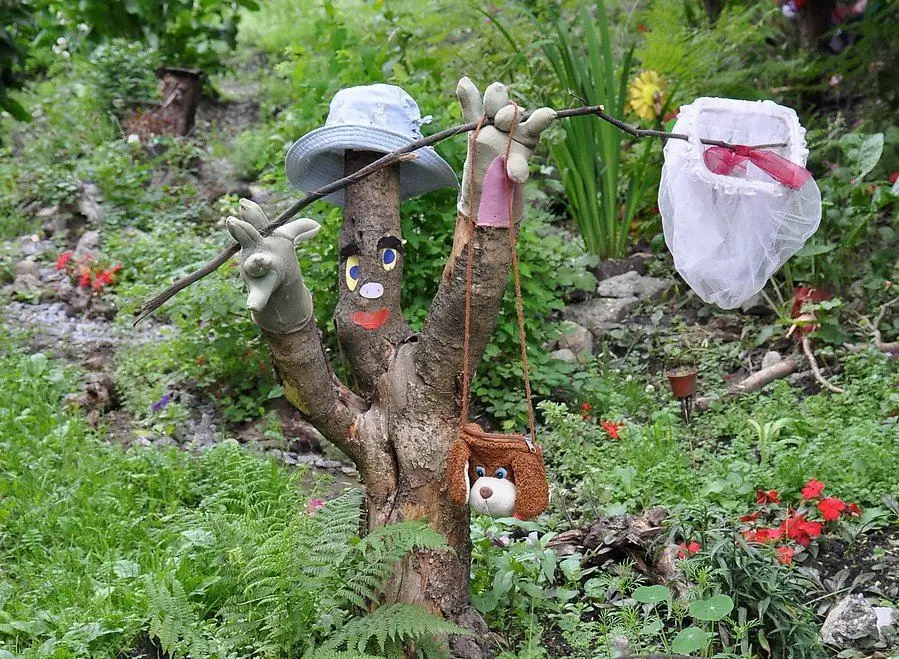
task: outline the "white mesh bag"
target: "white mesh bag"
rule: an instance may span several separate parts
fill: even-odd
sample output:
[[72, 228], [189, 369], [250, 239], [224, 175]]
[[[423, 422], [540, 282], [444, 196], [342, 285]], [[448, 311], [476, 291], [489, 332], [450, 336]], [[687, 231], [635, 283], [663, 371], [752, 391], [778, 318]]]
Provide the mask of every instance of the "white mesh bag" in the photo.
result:
[[728, 174], [714, 174], [703, 159], [719, 152], [732, 158], [734, 152], [718, 150], [706, 155], [711, 147], [701, 143], [700, 139], [714, 139], [737, 145], [754, 146], [784, 142], [787, 146], [766, 148], [758, 152], [772, 152], [804, 168], [808, 154], [803, 129], [794, 110], [768, 101], [757, 102], [715, 98], [700, 98], [682, 108], [672, 132], [689, 135], [689, 140], [669, 139], [664, 149], [664, 161], [658, 199], [666, 244], [673, 256], [675, 267], [687, 283], [705, 301], [729, 309], [737, 307], [762, 289], [771, 275], [793, 255], [818, 228], [821, 216], [821, 195], [816, 183], [810, 176], [796, 189], [779, 182], [750, 159], [745, 159]]

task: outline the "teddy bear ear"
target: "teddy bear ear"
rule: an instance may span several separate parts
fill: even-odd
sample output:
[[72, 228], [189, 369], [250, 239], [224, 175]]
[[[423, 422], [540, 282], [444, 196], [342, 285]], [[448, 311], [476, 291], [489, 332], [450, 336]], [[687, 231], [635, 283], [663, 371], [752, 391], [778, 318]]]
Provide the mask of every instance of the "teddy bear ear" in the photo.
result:
[[548, 485], [542, 455], [538, 453], [516, 451], [512, 458], [511, 463], [514, 475], [516, 489], [515, 516], [523, 520], [533, 519], [548, 508]]
[[458, 505], [463, 506], [468, 503], [469, 493], [467, 468], [471, 453], [468, 445], [464, 440], [457, 438], [451, 446], [447, 458], [447, 480], [449, 488], [449, 498]]

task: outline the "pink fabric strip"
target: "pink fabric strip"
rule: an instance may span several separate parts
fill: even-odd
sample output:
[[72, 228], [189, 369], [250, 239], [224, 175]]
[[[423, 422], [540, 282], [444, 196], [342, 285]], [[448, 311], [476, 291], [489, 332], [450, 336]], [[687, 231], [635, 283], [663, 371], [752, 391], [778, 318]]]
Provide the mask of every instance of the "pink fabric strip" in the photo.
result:
[[751, 162], [780, 183], [794, 189], [800, 189], [812, 176], [808, 170], [768, 150], [755, 150], [746, 146], [736, 145], [733, 150], [718, 146], [713, 146], [704, 151], [703, 158], [706, 167], [714, 173], [726, 175], [745, 172], [746, 161]]

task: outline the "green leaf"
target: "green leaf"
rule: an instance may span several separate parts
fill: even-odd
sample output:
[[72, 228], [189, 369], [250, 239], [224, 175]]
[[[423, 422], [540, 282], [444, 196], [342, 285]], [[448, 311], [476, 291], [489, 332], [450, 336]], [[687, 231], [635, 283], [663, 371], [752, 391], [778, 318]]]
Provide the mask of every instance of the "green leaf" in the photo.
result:
[[715, 622], [720, 620], [727, 616], [734, 608], [734, 602], [728, 595], [717, 595], [707, 600], [703, 600], [692, 602], [689, 606], [689, 613], [696, 619], [709, 622]]
[[695, 652], [704, 648], [708, 640], [708, 635], [703, 631], [696, 627], [688, 627], [680, 632], [675, 638], [671, 647], [671, 652], [679, 654], [689, 654]]
[[20, 121], [31, 121], [31, 114], [17, 101], [0, 93], [0, 109], [4, 110], [14, 117], [16, 119]]
[[639, 587], [633, 592], [632, 597], [638, 602], [653, 605], [668, 601], [671, 596], [671, 592], [667, 587], [660, 585], [655, 585], [651, 586], [643, 586]]
[[820, 244], [808, 243], [795, 253], [795, 258], [805, 258], [828, 253], [836, 249], [837, 245], [833, 243]]
[[883, 152], [884, 144], [884, 133], [877, 133], [868, 136], [863, 139], [860, 144], [855, 145], [850, 143], [846, 150], [848, 156], [851, 162], [853, 172], [857, 181], [859, 181], [875, 167], [879, 161]]

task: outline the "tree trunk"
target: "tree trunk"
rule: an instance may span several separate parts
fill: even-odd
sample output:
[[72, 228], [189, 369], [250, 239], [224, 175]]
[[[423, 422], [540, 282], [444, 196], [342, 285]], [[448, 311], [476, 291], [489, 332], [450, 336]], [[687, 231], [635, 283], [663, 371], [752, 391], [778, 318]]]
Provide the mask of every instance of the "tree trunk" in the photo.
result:
[[[400, 295], [404, 259], [399, 208], [399, 171], [395, 165], [346, 188], [345, 219], [340, 238], [339, 302], [334, 315], [339, 341], [357, 376], [355, 393], [340, 382], [331, 369], [314, 321], [288, 335], [264, 331], [288, 400], [305, 414], [321, 433], [355, 462], [365, 485], [365, 508], [368, 530], [401, 521], [425, 520], [447, 539], [451, 551], [418, 551], [405, 559], [385, 587], [385, 603], [415, 603], [472, 631], [472, 636], [450, 638], [450, 646], [457, 657], [490, 657], [489, 630], [470, 602], [469, 577], [471, 550], [468, 507], [450, 502], [445, 472], [447, 454], [460, 426], [460, 379], [463, 357], [466, 244], [474, 240], [470, 373], [474, 372], [495, 325], [512, 260], [507, 228], [480, 227], [472, 229], [467, 219], [458, 218], [453, 248], [421, 337], [414, 335], [403, 316]], [[347, 151], [344, 168], [350, 174], [377, 158], [380, 154]]]
[[[333, 315], [339, 341], [356, 377], [354, 391], [340, 381], [333, 371], [314, 319], [294, 321], [296, 300], [310, 298], [300, 276], [293, 276], [292, 250], [283, 239], [300, 240], [314, 223], [305, 219], [285, 233], [262, 237], [248, 221], [229, 219], [229, 229], [240, 244], [241, 276], [255, 294], [252, 310], [271, 347], [274, 364], [289, 402], [306, 414], [312, 424], [355, 463], [365, 486], [365, 507], [367, 530], [402, 521], [425, 520], [446, 538], [449, 550], [415, 552], [404, 559], [384, 586], [384, 603], [415, 603], [472, 631], [471, 636], [448, 639], [455, 656], [481, 659], [492, 655], [489, 629], [470, 603], [469, 576], [471, 553], [468, 506], [451, 502], [446, 472], [448, 452], [463, 423], [461, 394], [466, 328], [469, 335], [469, 378], [473, 376], [496, 324], [511, 265], [514, 240], [509, 224], [492, 217], [480, 223], [475, 210], [492, 163], [504, 157], [499, 173], [521, 184], [527, 177], [527, 161], [555, 113], [547, 107], [537, 110], [515, 130], [518, 108], [509, 103], [506, 87], [494, 82], [482, 97], [471, 81], [463, 77], [456, 91], [466, 119], [507, 117], [505, 132], [490, 124], [470, 135], [453, 246], [421, 333], [415, 336], [402, 314], [401, 289], [405, 252], [400, 229], [400, 165], [385, 168], [346, 188], [344, 222], [339, 240], [338, 304]], [[382, 154], [347, 151], [344, 155], [344, 172], [353, 174]], [[512, 203], [506, 220], [514, 230], [523, 213]], [[471, 284], [470, 296], [465, 284], [469, 273]]]
[[818, 45], [822, 37], [829, 29], [831, 15], [836, 5], [836, 0], [810, 0], [797, 16], [801, 42], [807, 49]]
[[192, 130], [202, 87], [202, 75], [199, 70], [174, 67], [162, 67], [156, 72], [161, 81], [162, 103], [156, 112], [166, 127], [167, 134], [179, 136], [186, 135]]

